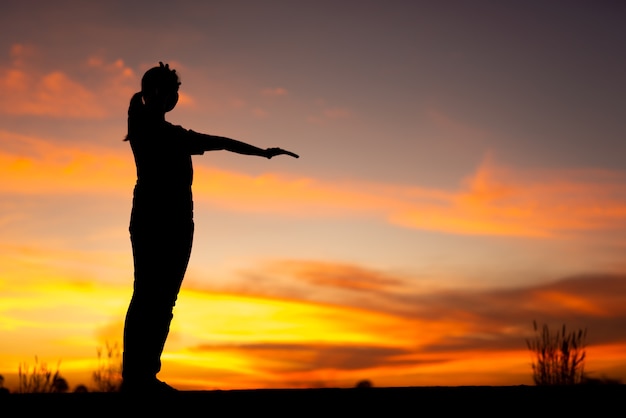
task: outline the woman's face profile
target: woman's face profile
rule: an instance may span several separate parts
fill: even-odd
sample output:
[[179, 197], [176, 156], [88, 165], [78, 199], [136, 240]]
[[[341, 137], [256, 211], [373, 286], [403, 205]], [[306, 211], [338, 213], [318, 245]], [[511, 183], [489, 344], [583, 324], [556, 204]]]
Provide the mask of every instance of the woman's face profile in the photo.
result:
[[177, 103], [179, 99], [178, 86], [176, 86], [176, 88], [169, 91], [165, 92], [165, 96], [163, 100], [164, 107], [164, 111], [167, 112], [173, 110]]
[[143, 96], [144, 98], [144, 102], [149, 106], [154, 109], [162, 110], [164, 113], [171, 111], [176, 105], [179, 99], [178, 85], [172, 86], [157, 88], [151, 91], [144, 92]]

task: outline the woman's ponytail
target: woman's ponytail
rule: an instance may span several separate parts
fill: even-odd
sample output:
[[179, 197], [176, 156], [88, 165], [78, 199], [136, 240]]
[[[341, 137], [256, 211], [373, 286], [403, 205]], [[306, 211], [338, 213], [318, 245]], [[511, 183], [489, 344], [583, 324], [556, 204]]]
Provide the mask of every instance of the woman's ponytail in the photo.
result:
[[140, 115], [143, 111], [144, 106], [142, 96], [142, 92], [136, 92], [131, 99], [128, 111], [128, 130], [127, 135], [123, 141], [128, 141], [132, 135], [133, 125], [133, 119], [141, 117]]

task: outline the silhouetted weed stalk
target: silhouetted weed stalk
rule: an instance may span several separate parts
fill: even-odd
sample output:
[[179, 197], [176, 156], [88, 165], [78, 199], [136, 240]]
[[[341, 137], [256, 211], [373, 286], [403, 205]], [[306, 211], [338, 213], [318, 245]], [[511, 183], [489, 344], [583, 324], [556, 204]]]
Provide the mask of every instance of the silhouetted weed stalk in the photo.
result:
[[96, 390], [103, 392], [114, 392], [119, 391], [122, 379], [121, 372], [122, 372], [121, 351], [119, 344], [116, 342], [111, 344], [107, 341], [104, 347], [98, 347], [97, 349], [98, 363], [97, 370], [93, 372], [93, 380], [96, 386]]
[[526, 340], [528, 348], [533, 354], [534, 358], [532, 365], [534, 384], [539, 385], [568, 385], [582, 383], [584, 370], [584, 363], [586, 355], [586, 329], [566, 333], [566, 328], [564, 324], [560, 331], [552, 334], [546, 324], [540, 331], [535, 320], [533, 322], [535, 338]]
[[31, 367], [26, 363], [20, 363], [18, 367], [18, 393], [45, 393], [58, 392], [61, 383], [66, 381], [59, 374], [59, 370], [60, 360], [57, 365], [57, 369], [54, 372], [48, 368], [47, 363], [40, 363], [38, 357], [35, 355], [35, 364]]

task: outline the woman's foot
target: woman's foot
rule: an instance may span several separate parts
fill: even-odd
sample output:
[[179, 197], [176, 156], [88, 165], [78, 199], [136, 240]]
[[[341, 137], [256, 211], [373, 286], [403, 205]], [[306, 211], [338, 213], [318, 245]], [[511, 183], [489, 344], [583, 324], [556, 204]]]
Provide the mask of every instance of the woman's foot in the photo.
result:
[[151, 379], [142, 379], [138, 380], [134, 379], [124, 379], [120, 388], [120, 392], [129, 393], [150, 393], [165, 394], [178, 392], [178, 390], [159, 380], [156, 377]]

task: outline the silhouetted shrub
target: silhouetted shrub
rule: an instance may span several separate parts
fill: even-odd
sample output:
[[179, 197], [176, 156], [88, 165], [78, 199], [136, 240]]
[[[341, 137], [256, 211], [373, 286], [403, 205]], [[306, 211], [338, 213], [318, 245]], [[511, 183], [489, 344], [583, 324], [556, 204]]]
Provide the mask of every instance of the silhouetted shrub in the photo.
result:
[[0, 395], [4, 394], [8, 394], [10, 392], [9, 389], [4, 387], [4, 376], [2, 375], [0, 375]]
[[65, 378], [59, 376], [55, 378], [54, 377], [51, 387], [51, 392], [58, 393], [64, 393], [68, 391], [69, 390], [69, 386]]
[[567, 332], [564, 324], [561, 331], [551, 335], [548, 325], [543, 325], [540, 332], [535, 320], [533, 325], [536, 335], [533, 340], [526, 339], [528, 349], [533, 353], [534, 359], [532, 365], [534, 384], [539, 385], [568, 385], [581, 383], [584, 375], [584, 363], [586, 355], [585, 345], [586, 329], [572, 332]]
[[372, 382], [370, 380], [366, 379], [365, 379], [357, 382], [358, 383], [354, 386], [357, 388], [363, 389], [364, 388], [372, 388], [373, 386]]

